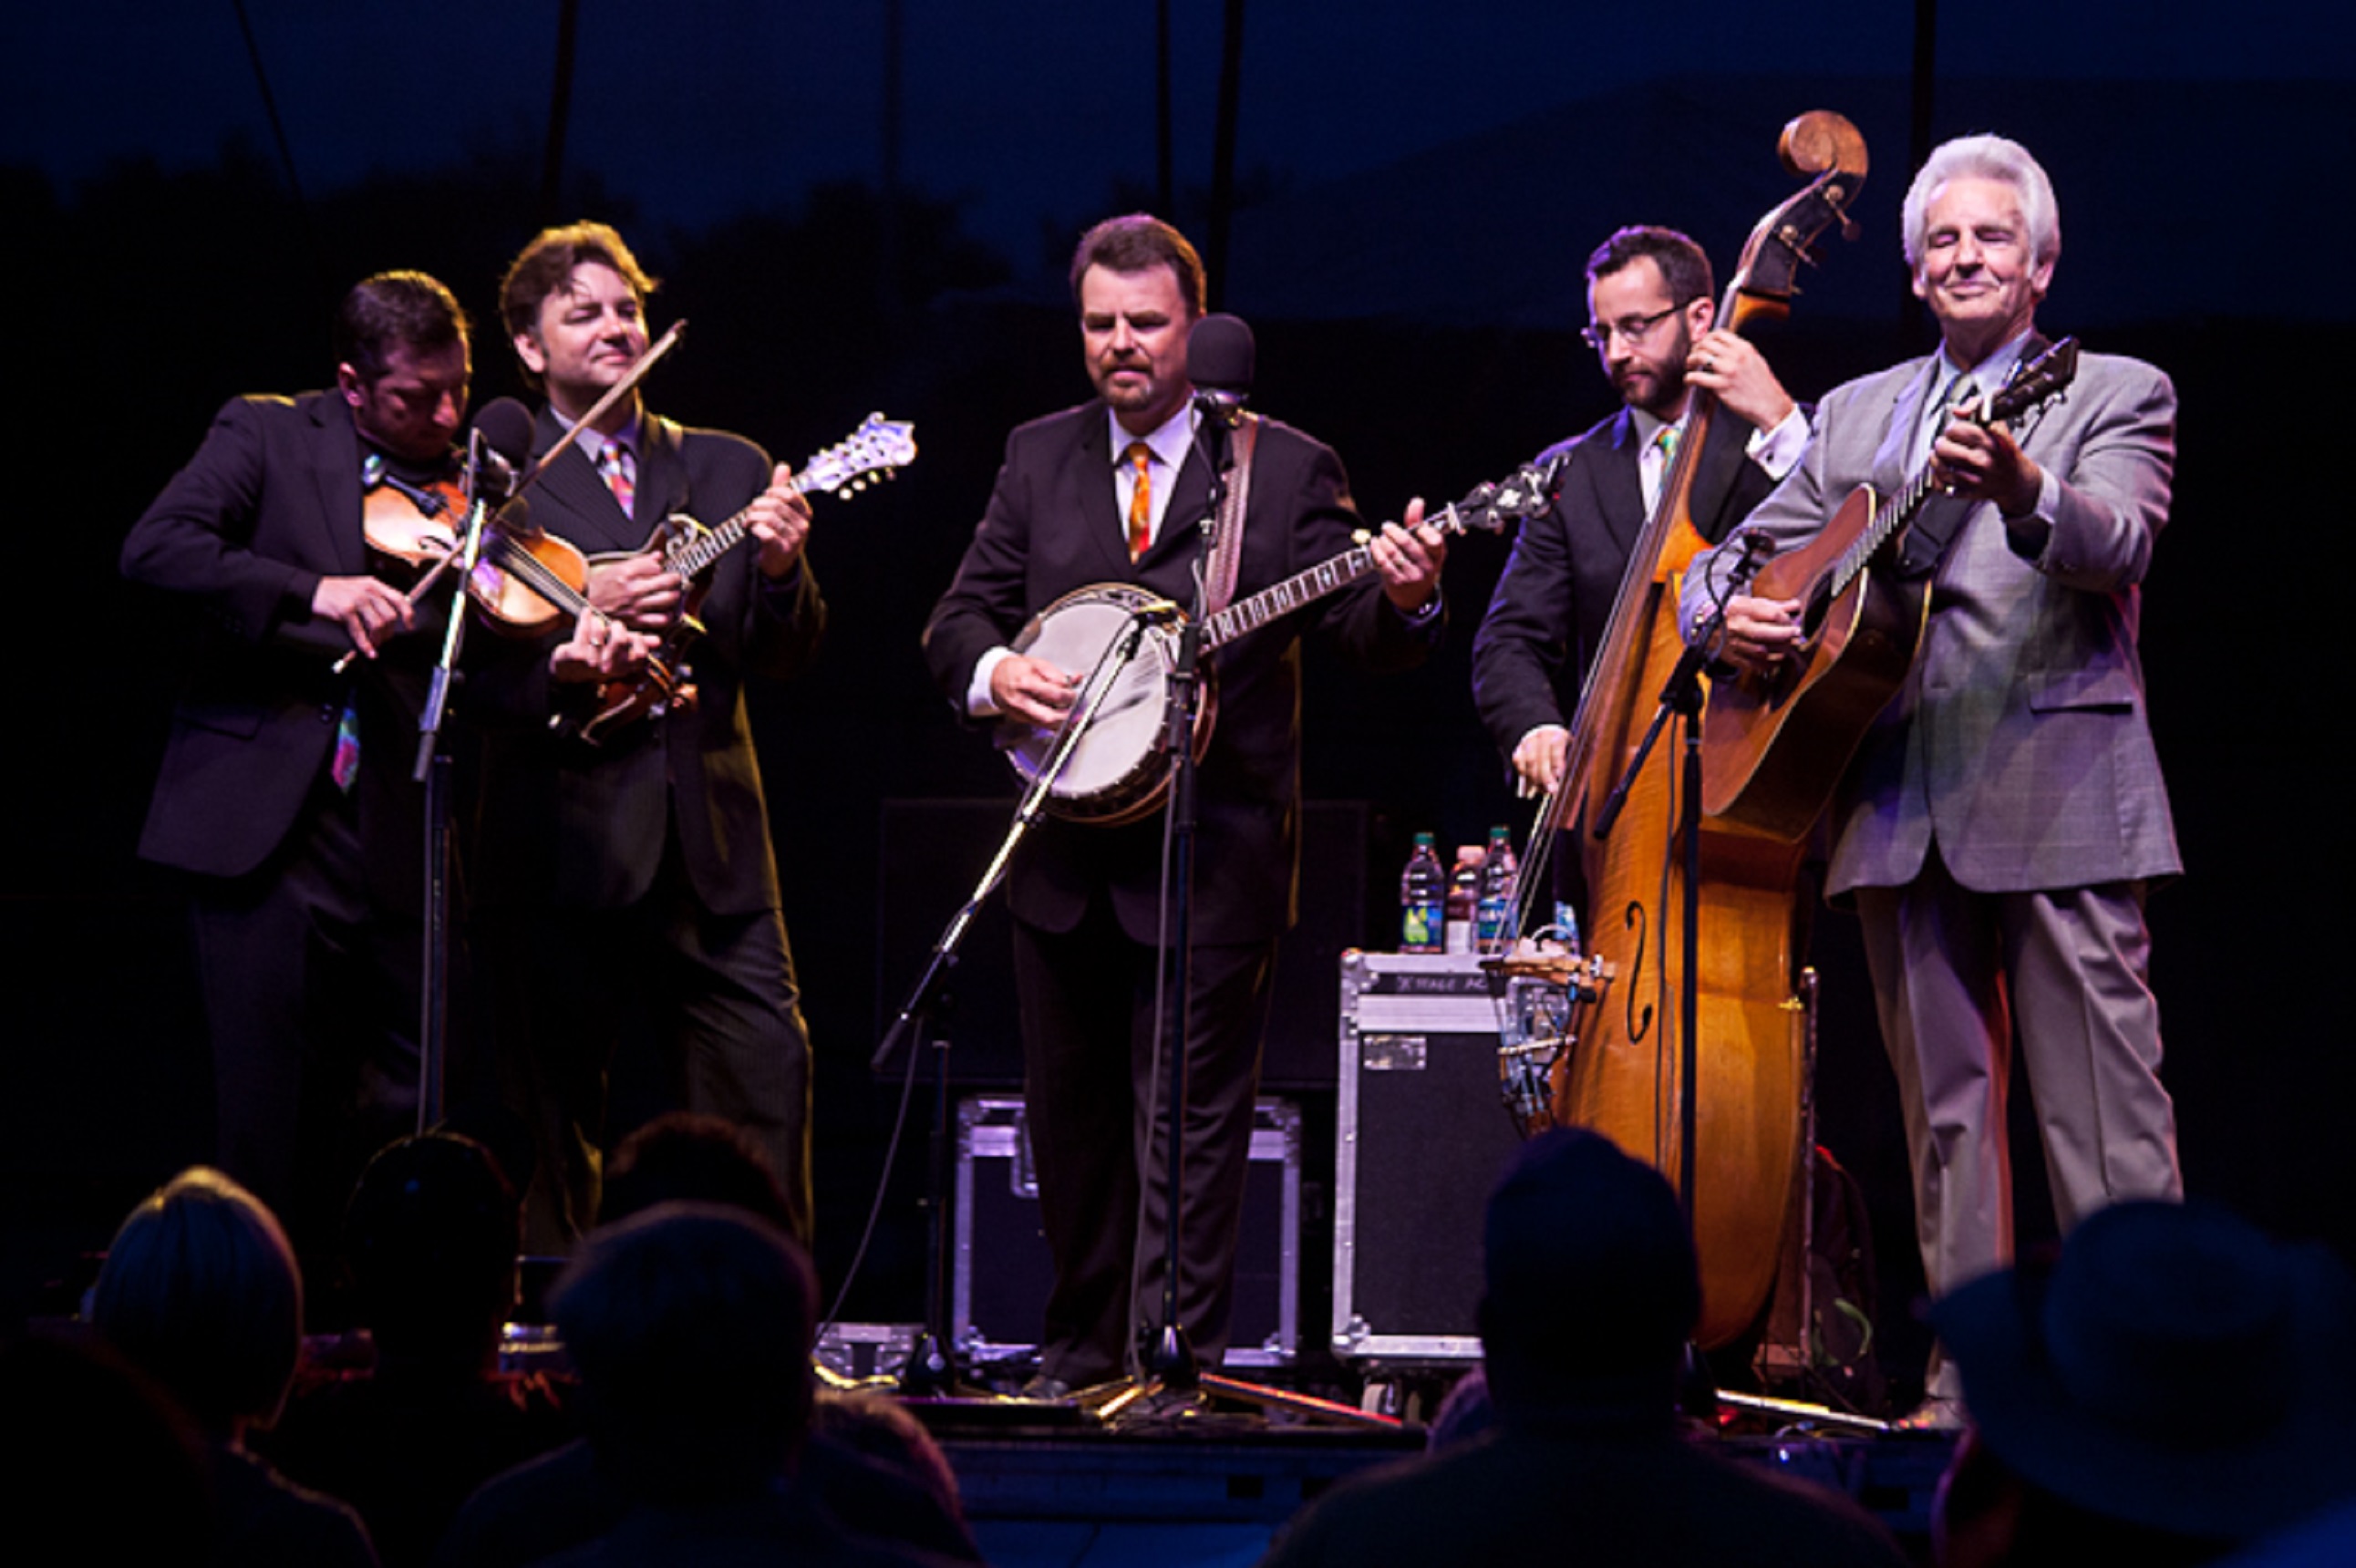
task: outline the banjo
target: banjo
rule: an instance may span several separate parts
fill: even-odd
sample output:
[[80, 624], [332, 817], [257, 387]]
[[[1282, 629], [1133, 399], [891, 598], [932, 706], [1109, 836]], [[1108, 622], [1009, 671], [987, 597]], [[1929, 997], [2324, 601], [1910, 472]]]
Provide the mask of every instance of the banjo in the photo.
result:
[[[1045, 799], [1045, 810], [1060, 818], [1102, 826], [1127, 824], [1159, 808], [1173, 768], [1165, 720], [1168, 677], [1176, 666], [1182, 613], [1146, 589], [1108, 582], [1079, 589], [1055, 601], [1031, 620], [1011, 645], [1013, 651], [1086, 676], [1069, 714], [1096, 713]], [[1376, 569], [1363, 529], [1355, 548], [1213, 613], [1205, 621], [1201, 644], [1205, 654], [1351, 584]], [[1504, 481], [1488, 482], [1424, 520], [1445, 532], [1496, 531], [1550, 505], [1564, 457], [1524, 466]], [[996, 741], [1024, 784], [1034, 784], [1055, 751], [1064, 729], [1003, 718]], [[1198, 759], [1206, 748], [1215, 716], [1214, 667], [1206, 663], [1192, 740]], [[1141, 615], [1151, 619], [1132, 658], [1116, 665], [1105, 657]]]

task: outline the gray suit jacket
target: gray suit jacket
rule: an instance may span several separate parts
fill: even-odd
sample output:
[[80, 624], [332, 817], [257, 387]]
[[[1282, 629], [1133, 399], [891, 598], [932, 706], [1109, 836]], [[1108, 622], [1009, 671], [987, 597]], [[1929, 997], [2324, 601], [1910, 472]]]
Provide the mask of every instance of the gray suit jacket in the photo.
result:
[[[2181, 869], [2147, 712], [2137, 639], [2139, 587], [2169, 507], [2176, 398], [2165, 375], [2136, 359], [2088, 354], [2063, 398], [2019, 421], [2015, 432], [2052, 481], [2036, 515], [2008, 524], [1992, 504], [1971, 509], [1936, 571], [1927, 636], [1912, 673], [1868, 736], [1835, 801], [1828, 892], [1910, 883], [1921, 871], [1933, 841], [1959, 884], [1985, 893], [2060, 889], [2171, 874]], [[1935, 358], [1914, 361], [1840, 387], [1822, 401], [1809, 454], [1721, 549], [1702, 556], [1687, 576], [1682, 611], [1688, 630], [1706, 609], [1744, 533], [1758, 529], [1784, 549], [1811, 537], [1858, 484], [1869, 483], [1885, 496], [1901, 485], [1906, 433], [1926, 416]]]

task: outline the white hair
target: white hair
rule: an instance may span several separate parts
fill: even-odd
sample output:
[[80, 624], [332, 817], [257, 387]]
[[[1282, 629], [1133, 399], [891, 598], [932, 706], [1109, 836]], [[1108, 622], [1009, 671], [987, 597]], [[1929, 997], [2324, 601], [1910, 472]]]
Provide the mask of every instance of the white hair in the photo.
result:
[[1909, 188], [1901, 208], [1901, 238], [1909, 268], [1919, 272], [1927, 243], [1928, 209], [1938, 187], [1957, 177], [1976, 177], [2005, 183], [2016, 189], [2029, 233], [2033, 261], [2040, 265], [2051, 264], [2062, 248], [2058, 208], [2049, 176], [2026, 148], [2010, 140], [1990, 133], [1952, 139], [1933, 150]]

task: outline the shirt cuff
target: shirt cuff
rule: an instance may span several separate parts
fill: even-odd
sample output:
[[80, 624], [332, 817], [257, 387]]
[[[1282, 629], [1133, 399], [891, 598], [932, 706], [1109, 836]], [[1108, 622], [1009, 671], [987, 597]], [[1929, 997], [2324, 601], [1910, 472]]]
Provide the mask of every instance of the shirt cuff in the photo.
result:
[[1791, 412], [1771, 431], [1754, 432], [1746, 447], [1747, 454], [1770, 478], [1779, 482], [1793, 470], [1804, 454], [1811, 433], [1806, 413], [1795, 403]]
[[1414, 610], [1398, 612], [1402, 619], [1409, 627], [1421, 627], [1429, 624], [1442, 613], [1443, 602], [1441, 591], [1436, 585], [1429, 597]]
[[2019, 558], [2033, 564], [2044, 556], [2051, 539], [2053, 516], [2058, 509], [2059, 484], [2051, 469], [2042, 469], [2037, 499], [2030, 513], [2019, 517], [2002, 517], [2009, 548]]
[[969, 716], [979, 719], [997, 716], [1000, 711], [992, 695], [991, 677], [997, 665], [1012, 655], [1012, 649], [1001, 645], [987, 650], [978, 660], [966, 694], [966, 709]]

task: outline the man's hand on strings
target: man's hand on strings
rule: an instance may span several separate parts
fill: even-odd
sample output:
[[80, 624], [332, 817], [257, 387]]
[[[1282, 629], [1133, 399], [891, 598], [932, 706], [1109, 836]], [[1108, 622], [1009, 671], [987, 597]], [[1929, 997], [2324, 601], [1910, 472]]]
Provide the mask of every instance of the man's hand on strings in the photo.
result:
[[1723, 651], [1738, 665], [1755, 673], [1769, 674], [1795, 654], [1802, 638], [1799, 619], [1803, 607], [1799, 599], [1772, 600], [1739, 594], [1728, 602], [1725, 619], [1727, 635]]
[[1076, 699], [1078, 678], [1045, 662], [1012, 653], [998, 662], [991, 672], [990, 686], [992, 700], [1001, 712], [1034, 726], [1051, 728], [1061, 723]]
[[1512, 754], [1512, 763], [1523, 783], [1525, 795], [1551, 795], [1559, 789], [1567, 764], [1569, 731], [1562, 725], [1549, 724], [1536, 727], [1524, 735]]
[[1692, 346], [1686, 367], [1687, 382], [1716, 393], [1721, 405], [1762, 432], [1774, 430], [1796, 406], [1757, 348], [1739, 335], [1721, 328], [1709, 331]]
[[563, 683], [600, 682], [620, 677], [637, 669], [655, 648], [658, 639], [633, 631], [594, 612], [585, 610], [577, 617], [570, 638], [552, 651], [551, 677]]
[[1944, 493], [1969, 499], [1996, 501], [2004, 516], [2024, 517], [2035, 508], [2041, 488], [2042, 472], [2002, 423], [1985, 425], [1959, 416], [1950, 419], [1933, 446], [1933, 480]]
[[759, 545], [759, 571], [773, 581], [784, 579], [798, 563], [809, 533], [812, 515], [809, 499], [791, 485], [791, 468], [780, 464], [774, 471], [772, 484], [752, 504], [746, 514], [746, 528]]
[[641, 551], [619, 559], [592, 563], [585, 594], [594, 607], [636, 632], [659, 634], [667, 630], [678, 613], [683, 600], [683, 580], [668, 570], [658, 554]]

